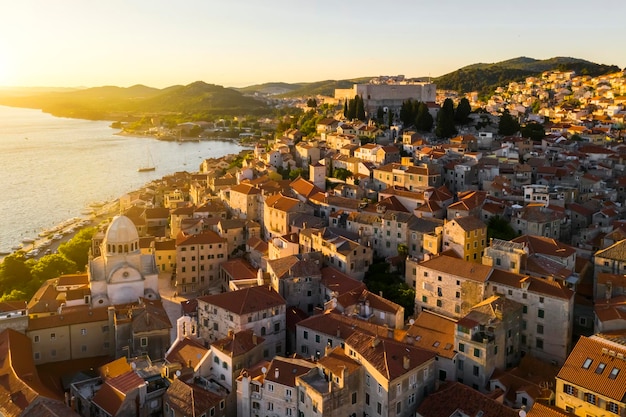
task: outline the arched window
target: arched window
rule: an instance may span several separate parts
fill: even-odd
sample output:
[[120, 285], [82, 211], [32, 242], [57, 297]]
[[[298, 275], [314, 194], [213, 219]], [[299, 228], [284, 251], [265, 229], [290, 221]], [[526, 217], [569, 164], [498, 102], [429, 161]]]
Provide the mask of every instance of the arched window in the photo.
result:
[[126, 253], [130, 252], [128, 250], [128, 244], [125, 244], [124, 247], [124, 252]]
[[120, 243], [120, 245], [118, 245], [118, 253], [122, 253], [123, 251], [123, 247]]

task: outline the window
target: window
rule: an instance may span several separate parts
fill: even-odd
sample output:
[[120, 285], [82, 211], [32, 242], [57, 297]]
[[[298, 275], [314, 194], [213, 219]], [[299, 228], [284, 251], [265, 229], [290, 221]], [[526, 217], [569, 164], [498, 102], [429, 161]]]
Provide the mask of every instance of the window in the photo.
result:
[[459, 370], [463, 370], [464, 368], [464, 362], [463, 360], [459, 360], [457, 364], [458, 371]]
[[589, 369], [589, 368], [593, 361], [591, 358], [587, 358], [583, 364], [582, 367], [585, 369]]
[[599, 363], [595, 371], [596, 374], [602, 374], [606, 366], [606, 364], [601, 362], [602, 363]]
[[85, 336], [87, 333], [87, 329], [83, 328], [81, 328], [80, 332], [82, 336]]
[[585, 401], [591, 404], [596, 405], [597, 401], [595, 394], [589, 393], [585, 393]]
[[315, 341], [316, 343], [320, 343], [321, 341], [320, 335], [316, 335], [315, 337]]
[[308, 340], [308, 331], [304, 331], [303, 336], [304, 339], [307, 340]]
[[578, 390], [574, 387], [573, 386], [568, 384], [564, 384], [563, 388], [563, 392], [564, 392], [569, 395], [574, 396], [578, 396]]
[[442, 300], [437, 300], [437, 307], [442, 307]]
[[352, 404], [356, 404], [357, 402], [357, 392], [353, 392], [351, 396], [351, 402]]
[[544, 303], [544, 297], [540, 297], [539, 300], [540, 303]]
[[422, 298], [422, 302], [424, 303], [428, 303], [428, 299], [427, 296], [423, 295]]
[[56, 335], [55, 333], [51, 333], [50, 336], [50, 340], [54, 340], [56, 339]]
[[269, 392], [273, 392], [274, 391], [274, 387], [273, 384], [267, 384], [267, 388]]
[[612, 413], [620, 415], [620, 410], [618, 404], [617, 404], [613, 402], [607, 402], [606, 406], [606, 410], [610, 411]]
[[368, 393], [366, 393], [365, 396], [365, 401], [366, 405], [369, 405], [370, 403], [370, 397]]
[[544, 343], [542, 339], [537, 339], [536, 342], [536, 348], [539, 349], [543, 349], [544, 345]]
[[142, 337], [140, 340], [140, 345], [141, 347], [145, 347], [148, 346], [148, 338], [146, 337]]
[[479, 348], [474, 348], [474, 350], [473, 355], [478, 358], [480, 358], [481, 355], [480, 354], [481, 352]]
[[81, 345], [81, 352], [83, 353], [87, 352], [87, 346], [85, 345]]
[[274, 325], [274, 332], [276, 333], [280, 332], [280, 322], [276, 322]]
[[540, 318], [544, 318], [545, 314], [544, 310], [542, 309], [538, 309], [538, 317]]
[[461, 352], [465, 352], [465, 345], [463, 343], [459, 343], [459, 351]]
[[461, 294], [458, 290], [455, 294], [456, 299], [457, 298], [460, 298]]
[[306, 345], [302, 345], [301, 348], [301, 353], [306, 354], [308, 353], [308, 347]]
[[527, 314], [528, 310], [528, 308], [525, 304], [523, 307], [523, 314]]
[[544, 326], [540, 324], [538, 324], [537, 327], [537, 334], [543, 334], [544, 332]]
[[522, 296], [523, 299], [527, 299], [527, 293], [523, 293]]
[[398, 401], [396, 404], [396, 414], [401, 414], [401, 401]]
[[40, 340], [40, 339], [39, 335], [35, 335], [34, 338], [34, 343], [38, 343]]
[[366, 385], [369, 386], [370, 386], [370, 376], [368, 375], [366, 375]]
[[618, 368], [614, 367], [611, 371], [608, 377], [610, 379], [615, 380], [617, 376], [618, 375], [620, 370]]
[[473, 368], [473, 375], [475, 376], [479, 376], [480, 372], [480, 370], [479, 366], [474, 365]]

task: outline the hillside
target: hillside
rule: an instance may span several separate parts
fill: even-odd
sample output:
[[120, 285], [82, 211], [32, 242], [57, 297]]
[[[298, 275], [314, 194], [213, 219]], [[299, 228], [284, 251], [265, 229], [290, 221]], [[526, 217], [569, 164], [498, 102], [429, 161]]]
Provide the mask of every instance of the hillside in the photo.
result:
[[36, 108], [56, 116], [101, 120], [117, 120], [123, 115], [174, 113], [189, 116], [208, 117], [215, 115], [263, 114], [268, 111], [267, 106], [262, 102], [234, 90], [202, 82], [196, 82], [185, 86], [175, 86], [159, 89], [138, 85], [126, 88], [110, 86], [98, 87], [65, 92], [49, 92], [40, 94], [16, 96], [15, 94], [3, 94], [0, 90], [0, 104], [19, 107]]
[[315, 82], [290, 83], [278, 83], [278, 82], [259, 84], [238, 89], [241, 93], [250, 94], [257, 92], [263, 94], [274, 94], [283, 97], [309, 97], [318, 95], [333, 96], [335, 89], [351, 88], [353, 84], [367, 82], [374, 77], [361, 77], [359, 78], [340, 80], [327, 80]]
[[551, 70], [574, 71], [578, 74], [596, 76], [619, 71], [619, 66], [598, 64], [581, 59], [566, 57], [557, 57], [544, 60], [538, 60], [526, 57], [516, 58], [496, 63], [487, 64], [483, 63], [473, 64], [434, 79], [438, 89], [445, 89], [463, 92], [478, 91], [480, 95], [491, 94], [498, 86], [502, 86], [515, 81], [523, 81], [526, 77], [538, 75], [545, 71]]

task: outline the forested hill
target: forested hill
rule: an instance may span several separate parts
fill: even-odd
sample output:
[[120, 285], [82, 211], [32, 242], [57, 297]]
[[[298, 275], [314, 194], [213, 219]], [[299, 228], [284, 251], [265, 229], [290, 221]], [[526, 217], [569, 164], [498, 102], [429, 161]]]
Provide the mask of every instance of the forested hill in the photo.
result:
[[480, 63], [467, 66], [434, 79], [438, 89], [455, 90], [462, 93], [476, 91], [483, 95], [492, 93], [498, 86], [502, 86], [515, 81], [523, 81], [526, 77], [538, 75], [545, 71], [551, 70], [574, 71], [578, 74], [596, 76], [620, 71], [620, 68], [614, 65], [608, 65], [598, 64], [581, 59], [565, 57], [558, 57], [542, 60], [525, 57], [521, 57], [513, 59], [489, 64]]
[[214, 116], [233, 116], [247, 114], [266, 114], [269, 110], [265, 103], [243, 94], [236, 90], [198, 81], [185, 86], [180, 85], [159, 89], [138, 85], [126, 88], [110, 86], [99, 87], [63, 92], [53, 92], [24, 96], [18, 96], [0, 93], [0, 104], [19, 107], [36, 108], [56, 116], [101, 120], [118, 120], [125, 115], [152, 114], [178, 114], [190, 117], [207, 118]]
[[333, 96], [335, 89], [343, 89], [352, 88], [353, 84], [358, 83], [366, 83], [374, 77], [361, 77], [359, 78], [340, 80], [327, 80], [315, 82], [289, 83], [282, 83], [278, 82], [259, 84], [237, 89], [243, 93], [252, 93], [257, 92], [263, 94], [273, 94], [282, 97], [310, 97], [318, 95]]

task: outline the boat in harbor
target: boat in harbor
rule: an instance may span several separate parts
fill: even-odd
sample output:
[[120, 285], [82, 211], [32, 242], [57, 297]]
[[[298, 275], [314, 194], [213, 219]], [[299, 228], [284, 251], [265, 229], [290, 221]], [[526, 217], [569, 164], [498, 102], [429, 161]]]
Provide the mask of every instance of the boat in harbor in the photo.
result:
[[147, 156], [147, 160], [146, 165], [142, 166], [137, 169], [138, 172], [146, 172], [155, 171], [156, 168], [152, 159], [152, 157], [148, 149]]

